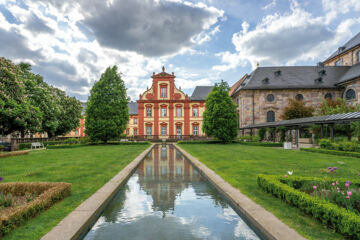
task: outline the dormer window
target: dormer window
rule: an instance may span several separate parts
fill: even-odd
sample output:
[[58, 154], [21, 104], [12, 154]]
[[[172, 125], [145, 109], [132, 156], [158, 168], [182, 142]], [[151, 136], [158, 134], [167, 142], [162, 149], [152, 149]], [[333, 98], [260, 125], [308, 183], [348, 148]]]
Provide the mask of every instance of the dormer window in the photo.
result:
[[281, 70], [278, 70], [274, 72], [275, 77], [276, 76], [280, 76], [281, 74]]
[[339, 60], [335, 62], [335, 66], [342, 66], [343, 64], [343, 63], [342, 59], [339, 59]]
[[323, 83], [323, 79], [320, 77], [314, 80], [315, 84], [319, 84]]
[[345, 47], [343, 46], [338, 48], [338, 52], [340, 53], [345, 50]]
[[262, 83], [265, 84], [269, 84], [269, 78], [266, 78], [262, 80]]
[[318, 72], [320, 76], [322, 76], [326, 75], [326, 71], [324, 69], [322, 70], [321, 70]]

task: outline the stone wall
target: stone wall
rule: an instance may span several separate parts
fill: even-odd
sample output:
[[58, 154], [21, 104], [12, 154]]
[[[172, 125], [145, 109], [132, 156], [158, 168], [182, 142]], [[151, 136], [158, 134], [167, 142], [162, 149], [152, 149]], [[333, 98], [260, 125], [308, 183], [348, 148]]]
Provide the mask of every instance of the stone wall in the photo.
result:
[[336, 57], [324, 62], [325, 66], [335, 66], [335, 63], [340, 59], [342, 59], [343, 63], [343, 66], [351, 66], [359, 62], [359, 60], [357, 54], [360, 50], [360, 46], [358, 46], [337, 56]]

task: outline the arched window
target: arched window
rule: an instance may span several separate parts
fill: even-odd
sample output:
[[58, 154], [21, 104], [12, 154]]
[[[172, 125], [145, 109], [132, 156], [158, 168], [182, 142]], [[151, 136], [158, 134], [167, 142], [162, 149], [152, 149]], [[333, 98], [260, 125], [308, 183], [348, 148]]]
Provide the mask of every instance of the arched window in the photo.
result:
[[331, 100], [332, 98], [332, 94], [330, 93], [326, 93], [324, 98], [327, 100]]
[[297, 94], [295, 98], [297, 101], [302, 101], [304, 98], [302, 94]]
[[275, 98], [273, 94], [269, 94], [266, 96], [266, 100], [269, 102], [273, 102]]
[[271, 110], [272, 111], [268, 111], [267, 114], [267, 122], [274, 122], [275, 120], [275, 112]]
[[352, 100], [356, 98], [356, 94], [354, 90], [353, 89], [349, 89], [346, 91], [345, 98], [346, 96], [346, 100]]

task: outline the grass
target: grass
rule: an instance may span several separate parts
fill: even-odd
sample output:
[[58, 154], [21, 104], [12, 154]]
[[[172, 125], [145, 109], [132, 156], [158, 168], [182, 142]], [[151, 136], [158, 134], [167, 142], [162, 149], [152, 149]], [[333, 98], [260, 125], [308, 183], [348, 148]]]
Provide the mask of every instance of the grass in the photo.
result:
[[56, 225], [60, 221], [110, 179], [150, 145], [98, 145], [96, 146], [85, 146], [80, 148], [33, 151], [28, 155], [17, 156], [6, 158], [0, 158], [0, 176], [4, 178], [4, 182], [34, 182], [38, 181], [61, 182], [65, 182], [72, 183], [72, 188], [71, 195], [66, 198], [38, 216], [28, 221], [23, 225], [17, 228], [3, 238], [4, 240], [27, 239], [31, 240], [39, 239]]
[[[233, 144], [215, 144], [209, 145], [203, 144], [195, 145], [181, 145], [181, 147], [197, 158], [236, 188], [269, 211], [295, 230], [308, 239], [319, 239], [336, 240], [344, 239], [344, 236], [340, 235], [304, 213], [298, 209], [263, 191], [257, 186], [256, 176], [261, 173], [264, 174], [287, 174], [287, 171], [294, 171], [293, 175], [300, 176], [304, 176], [356, 178], [360, 168], [360, 162], [358, 158], [336, 156], [325, 154], [300, 151], [295, 151], [264, 147], [248, 146]], [[336, 172], [330, 174], [327, 168], [329, 166], [339, 168]]]

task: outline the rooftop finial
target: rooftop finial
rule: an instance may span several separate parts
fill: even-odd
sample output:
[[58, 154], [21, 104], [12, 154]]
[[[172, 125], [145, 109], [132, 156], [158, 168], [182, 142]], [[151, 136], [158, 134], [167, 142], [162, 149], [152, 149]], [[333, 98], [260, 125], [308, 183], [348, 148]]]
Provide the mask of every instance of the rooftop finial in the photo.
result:
[[165, 67], [163, 65], [162, 69], [162, 72], [165, 72]]
[[260, 64], [258, 61], [256, 65], [258, 68]]

